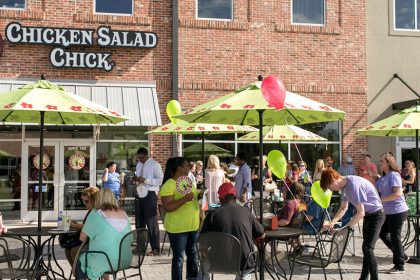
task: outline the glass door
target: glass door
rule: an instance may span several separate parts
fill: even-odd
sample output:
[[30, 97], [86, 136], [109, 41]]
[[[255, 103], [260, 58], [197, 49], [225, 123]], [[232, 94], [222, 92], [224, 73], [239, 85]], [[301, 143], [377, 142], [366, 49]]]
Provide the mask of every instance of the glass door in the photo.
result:
[[39, 142], [27, 142], [23, 145], [22, 168], [22, 203], [21, 207], [22, 211], [22, 219], [26, 221], [37, 221], [37, 213], [40, 200], [40, 191], [42, 191], [43, 211], [43, 220], [53, 220], [58, 209], [57, 198], [58, 198], [56, 190], [57, 182], [57, 172], [59, 168], [57, 158], [59, 157], [58, 152], [58, 143], [50, 143], [46, 142], [44, 145], [44, 151], [42, 171], [43, 183], [41, 187], [39, 185], [39, 162], [40, 158], [39, 151]]
[[86, 212], [85, 207], [81, 198], [81, 194], [84, 189], [90, 186], [95, 186], [95, 177], [94, 158], [93, 143], [86, 143], [87, 141], [76, 143], [74, 141], [68, 142], [60, 141], [60, 160], [62, 168], [60, 168], [59, 195], [59, 201], [62, 202], [59, 211], [61, 210], [69, 215], [74, 219], [83, 219]]
[[39, 170], [39, 141], [28, 141], [23, 145], [22, 168], [22, 211], [22, 219], [25, 221], [36, 221], [39, 201], [39, 191], [42, 190], [43, 194], [43, 212], [42, 216], [43, 220], [54, 221], [57, 219], [59, 211], [63, 211], [74, 219], [83, 219], [86, 213], [84, 205], [81, 199], [81, 194], [84, 189], [90, 186], [95, 186], [95, 171], [94, 142], [91, 140], [57, 140], [47, 139], [44, 143], [43, 172], [43, 187], [39, 188], [38, 178]]

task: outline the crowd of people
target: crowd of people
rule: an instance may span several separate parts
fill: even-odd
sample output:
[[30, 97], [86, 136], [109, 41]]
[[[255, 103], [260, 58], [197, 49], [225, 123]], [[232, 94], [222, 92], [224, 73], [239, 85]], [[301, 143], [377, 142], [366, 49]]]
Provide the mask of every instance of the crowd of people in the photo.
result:
[[[165, 213], [164, 227], [168, 234], [173, 253], [171, 273], [173, 279], [182, 279], [182, 271], [185, 253], [186, 257], [187, 279], [194, 279], [207, 276], [198, 274], [197, 242], [199, 234], [211, 231], [217, 231], [232, 234], [240, 240], [243, 247], [242, 258], [254, 249], [254, 239], [264, 237], [264, 229], [252, 212], [245, 207], [259, 191], [259, 174], [260, 167], [257, 161], [249, 167], [245, 153], [238, 153], [232, 163], [221, 163], [217, 156], [209, 155], [205, 170], [201, 161], [189, 162], [183, 157], [169, 158], [166, 162], [164, 174], [159, 163], [149, 156], [147, 149], [141, 147], [137, 152], [138, 161], [135, 174], [131, 179], [136, 186], [135, 201], [135, 228], [148, 228], [150, 247], [149, 257], [159, 255], [158, 201]], [[305, 210], [303, 230], [306, 234], [316, 234], [323, 222], [323, 208], [310, 198], [310, 188], [312, 183], [319, 180], [321, 189], [341, 193], [342, 201], [332, 220], [324, 223], [324, 228], [333, 232], [343, 226], [353, 227], [363, 219], [363, 264], [360, 279], [378, 279], [378, 265], [374, 252], [376, 242], [379, 238], [393, 253], [393, 266], [387, 273], [403, 273], [406, 257], [401, 242], [401, 230], [408, 213], [405, 194], [414, 190], [415, 167], [412, 161], [406, 160], [404, 170], [399, 168], [392, 153], [384, 153], [380, 158], [380, 174], [370, 155], [365, 154], [363, 163], [356, 169], [350, 156], [345, 156], [341, 165], [336, 171], [333, 167], [333, 160], [329, 157], [317, 160], [311, 174], [305, 161], [288, 161], [284, 179], [278, 180], [266, 165], [267, 157], [263, 158], [262, 180], [264, 185], [280, 182], [277, 186], [282, 191], [283, 205], [276, 214], [279, 227], [293, 226], [295, 216]], [[102, 189], [91, 187], [84, 190], [81, 198], [88, 211], [83, 223], [71, 222], [71, 228], [80, 230], [80, 241], [90, 240], [89, 249], [103, 251], [110, 256], [112, 262], [118, 259], [118, 246], [108, 246], [108, 244], [117, 244], [132, 229], [127, 215], [118, 205], [121, 185], [126, 180], [116, 171], [117, 167], [115, 162], [109, 162], [104, 172]], [[65, 249], [66, 257], [71, 265], [75, 264], [78, 279], [97, 278], [109, 270], [100, 256], [89, 256], [87, 265], [84, 258], [75, 258], [80, 244]], [[300, 242], [293, 244], [296, 254], [302, 253]], [[3, 225], [0, 212], [0, 234], [7, 232], [7, 228]], [[204, 201], [211, 209], [203, 220], [200, 212], [210, 209], [203, 204]]]

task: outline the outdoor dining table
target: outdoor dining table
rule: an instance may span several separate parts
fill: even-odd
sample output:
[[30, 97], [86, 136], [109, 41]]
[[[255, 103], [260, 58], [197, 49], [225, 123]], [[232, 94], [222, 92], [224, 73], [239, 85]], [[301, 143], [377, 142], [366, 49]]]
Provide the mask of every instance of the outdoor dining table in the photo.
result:
[[[273, 272], [278, 279], [282, 278], [287, 279], [286, 273], [284, 269], [281, 265], [279, 261], [276, 253], [277, 241], [281, 240], [287, 242], [288, 240], [297, 238], [301, 235], [302, 231], [299, 229], [287, 227], [280, 227], [276, 230], [265, 231], [264, 246], [264, 252], [268, 243], [271, 247], [270, 259], [265, 259], [265, 266], [268, 272], [272, 279], [275, 279], [272, 273]], [[281, 274], [276, 268], [276, 264], [281, 270]], [[269, 260], [271, 260], [271, 265], [269, 261]]]
[[[38, 257], [44, 253], [44, 249], [47, 249], [46, 253], [51, 253], [53, 259], [55, 264], [59, 270], [51, 270], [52, 273], [65, 279], [65, 273], [64, 271], [57, 261], [54, 249], [55, 239], [56, 237], [69, 232], [75, 232], [74, 230], [64, 231], [57, 229], [57, 227], [42, 227], [40, 231], [38, 231], [38, 227], [30, 227], [10, 228], [7, 233], [3, 234], [6, 236], [12, 236], [22, 238], [26, 237], [28, 241], [32, 246], [35, 252], [34, 257], [33, 265], [35, 265]], [[42, 237], [46, 237], [48, 238], [41, 243], [39, 243], [36, 239]], [[41, 269], [45, 269], [48, 270], [48, 266], [42, 261], [41, 265]]]

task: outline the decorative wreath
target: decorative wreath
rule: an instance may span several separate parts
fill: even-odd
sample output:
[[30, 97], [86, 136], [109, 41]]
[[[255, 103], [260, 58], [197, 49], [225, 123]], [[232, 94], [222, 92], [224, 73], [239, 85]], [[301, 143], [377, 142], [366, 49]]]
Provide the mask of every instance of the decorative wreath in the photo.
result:
[[176, 190], [180, 193], [185, 195], [191, 192], [192, 190], [192, 185], [193, 183], [191, 179], [187, 176], [180, 176], [176, 181]]

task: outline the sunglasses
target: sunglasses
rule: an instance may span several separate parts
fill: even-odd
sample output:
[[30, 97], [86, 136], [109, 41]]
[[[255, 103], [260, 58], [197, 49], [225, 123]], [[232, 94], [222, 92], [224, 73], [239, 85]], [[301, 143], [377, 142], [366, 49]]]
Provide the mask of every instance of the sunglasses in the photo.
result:
[[90, 202], [90, 200], [83, 200], [85, 199], [82, 200], [84, 204], [86, 204]]
[[305, 167], [305, 165], [299, 165], [299, 167]]

